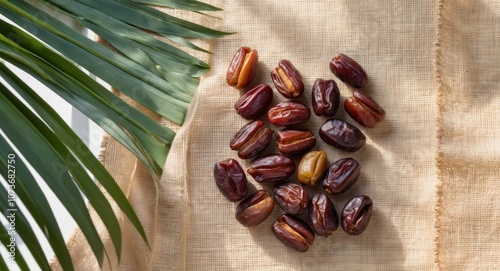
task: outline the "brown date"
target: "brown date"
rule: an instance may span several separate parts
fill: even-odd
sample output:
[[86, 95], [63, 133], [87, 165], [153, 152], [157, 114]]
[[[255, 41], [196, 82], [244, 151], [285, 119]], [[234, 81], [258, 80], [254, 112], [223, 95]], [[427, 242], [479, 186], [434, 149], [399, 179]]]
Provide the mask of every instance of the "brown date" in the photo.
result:
[[307, 251], [313, 243], [315, 238], [314, 232], [311, 229], [306, 223], [299, 218], [293, 216], [288, 214], [283, 214], [274, 222], [272, 226], [272, 230], [275, 236], [284, 244], [289, 247], [298, 251], [303, 252]]
[[279, 184], [274, 187], [274, 197], [276, 201], [283, 211], [290, 214], [295, 215], [301, 214], [307, 207], [309, 202], [309, 195], [306, 189], [300, 185], [293, 183], [285, 183], [283, 184]]
[[244, 171], [240, 165], [236, 160], [230, 158], [223, 161], [216, 163], [214, 167], [214, 177], [218, 188], [226, 198], [232, 201], [237, 201], [243, 199], [247, 194], [247, 179]]
[[351, 158], [344, 158], [336, 162], [329, 168], [323, 181], [323, 186], [324, 190], [330, 194], [336, 195], [342, 193], [346, 191], [355, 184], [359, 177], [361, 172], [361, 166], [355, 159]]
[[293, 160], [289, 157], [284, 155], [278, 154], [272, 154], [264, 156], [255, 159], [251, 162], [247, 171], [256, 181], [260, 183], [279, 182], [284, 180], [292, 175], [296, 171], [296, 166]]
[[310, 109], [302, 103], [298, 102], [288, 101], [284, 101], [270, 108], [267, 114], [269, 122], [270, 123], [276, 126], [284, 126], [286, 127], [298, 124], [302, 124], [309, 120], [311, 113]]
[[339, 106], [340, 98], [340, 93], [337, 85], [334, 80], [325, 80], [318, 77], [314, 83], [312, 90], [312, 104], [314, 113], [318, 116], [322, 116], [331, 117], [337, 112]]
[[245, 125], [237, 132], [230, 142], [230, 148], [233, 150], [238, 150], [238, 157], [244, 159], [252, 158], [265, 149], [270, 143], [272, 139], [272, 132], [270, 128], [264, 126], [264, 122], [257, 120]]
[[251, 82], [256, 72], [257, 68], [258, 58], [258, 54], [257, 50], [253, 50], [249, 47], [243, 46], [237, 50], [229, 66], [226, 77], [226, 81], [230, 86], [234, 86], [239, 89], [243, 88]]
[[332, 59], [330, 63], [330, 68], [333, 74], [337, 76], [341, 81], [350, 86], [354, 88], [362, 88], [368, 81], [368, 77], [364, 69], [355, 61], [346, 55], [344, 54], [339, 54]]
[[244, 118], [252, 120], [258, 118], [264, 114], [271, 103], [273, 98], [273, 92], [269, 85], [263, 83], [256, 86], [247, 92], [242, 96], [238, 99], [234, 106], [237, 113]]
[[271, 77], [274, 84], [277, 90], [286, 98], [296, 98], [302, 96], [304, 89], [304, 85], [301, 76], [297, 70], [290, 61], [286, 60], [280, 60], [277, 67], [271, 72]]
[[310, 206], [309, 214], [313, 230], [318, 235], [326, 237], [332, 234], [338, 227], [339, 222], [338, 215], [332, 202], [324, 193], [320, 193], [313, 196], [311, 201]]
[[311, 149], [315, 146], [316, 142], [316, 138], [312, 132], [308, 130], [296, 130], [286, 129], [276, 132], [275, 136], [277, 140], [278, 148], [281, 153], [288, 154], [296, 154], [303, 153]]
[[372, 128], [374, 127], [385, 118], [385, 112], [383, 108], [367, 94], [364, 91], [356, 90], [353, 94], [353, 96], [346, 99], [344, 103], [344, 107], [346, 112], [357, 122], [362, 125], [366, 127]]
[[301, 159], [298, 168], [298, 173], [297, 178], [302, 184], [310, 186], [314, 186], [318, 180], [322, 177], [327, 167], [327, 154], [323, 151], [314, 150], [307, 152]]
[[238, 222], [247, 227], [255, 226], [263, 222], [272, 213], [274, 206], [275, 202], [273, 198], [267, 191], [263, 190], [258, 190], [247, 198], [240, 202], [236, 209], [236, 218]]
[[352, 235], [358, 235], [362, 233], [367, 227], [370, 220], [373, 206], [373, 201], [367, 196], [361, 195], [353, 198], [347, 203], [342, 212], [341, 219], [341, 225], [343, 229], [347, 234]]
[[351, 124], [339, 119], [329, 119], [320, 127], [319, 132], [320, 137], [322, 140], [336, 148], [351, 152], [355, 152], [365, 145], [366, 138], [362, 132], [358, 128]]

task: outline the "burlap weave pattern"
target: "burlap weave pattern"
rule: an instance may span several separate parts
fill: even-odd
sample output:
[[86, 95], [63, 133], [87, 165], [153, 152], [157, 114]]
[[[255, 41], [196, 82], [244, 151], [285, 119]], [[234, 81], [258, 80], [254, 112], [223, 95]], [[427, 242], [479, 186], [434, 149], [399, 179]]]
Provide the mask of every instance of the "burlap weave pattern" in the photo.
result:
[[[497, 92], [499, 82], [500, 4], [486, 0], [460, 1], [442, 0], [404, 1], [292, 0], [288, 1], [252, 0], [235, 1], [213, 0], [207, 2], [225, 9], [215, 14], [223, 19], [207, 21], [217, 28], [238, 33], [210, 42], [212, 70], [202, 79], [185, 124], [179, 131], [168, 158], [161, 182], [156, 186], [139, 163], [127, 177], [116, 166], [128, 153], [107, 148], [105, 164], [114, 170], [145, 225], [151, 244], [151, 251], [146, 247], [127, 221], [123, 222], [125, 239], [121, 264], [118, 268], [106, 265], [104, 269], [135, 270], [497, 270], [499, 260], [500, 222], [496, 184], [499, 178], [499, 118], [495, 111], [500, 102]], [[319, 140], [315, 148], [327, 151], [329, 164], [345, 157], [354, 157], [363, 166], [359, 182], [343, 195], [331, 197], [338, 212], [352, 196], [363, 193], [374, 200], [374, 212], [368, 229], [358, 237], [347, 236], [340, 228], [329, 238], [317, 237], [308, 253], [298, 253], [284, 246], [271, 234], [270, 225], [282, 211], [276, 206], [269, 219], [254, 228], [244, 228], [234, 218], [235, 203], [228, 202], [215, 187], [212, 172], [214, 163], [229, 158], [237, 158], [246, 169], [249, 162], [238, 158], [228, 145], [235, 132], [247, 122], [235, 113], [233, 105], [242, 93], [228, 86], [224, 80], [227, 67], [235, 51], [243, 44], [259, 50], [259, 69], [254, 81], [272, 84], [269, 75], [280, 59], [289, 59], [303, 75], [306, 91], [301, 101], [310, 106], [312, 84], [316, 78], [335, 79], [339, 84], [342, 101], [353, 91], [335, 78], [327, 64], [336, 53], [345, 53], [359, 62], [371, 78], [366, 90], [387, 112], [386, 120], [375, 128], [361, 128], [367, 137], [367, 144], [358, 153], [339, 151]], [[78, 270], [98, 269], [84, 239], [77, 234], [70, 244]], [[299, 127], [311, 129], [318, 137], [318, 129], [326, 118], [313, 115], [308, 123]], [[272, 186], [258, 184], [248, 175], [253, 191], [261, 188], [270, 190]], [[355, 123], [341, 107], [336, 116]], [[275, 91], [273, 104], [286, 100]], [[308, 190], [312, 193], [323, 191], [319, 186]], [[276, 147], [270, 147], [265, 153], [277, 152]]]

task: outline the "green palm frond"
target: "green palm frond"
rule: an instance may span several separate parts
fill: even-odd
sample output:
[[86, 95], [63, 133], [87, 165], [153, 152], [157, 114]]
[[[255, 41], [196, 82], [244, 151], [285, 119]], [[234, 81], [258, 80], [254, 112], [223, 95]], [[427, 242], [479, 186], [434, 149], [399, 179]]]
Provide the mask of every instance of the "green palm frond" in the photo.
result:
[[[28, 270], [24, 255], [29, 252], [42, 271], [50, 269], [47, 258], [34, 231], [33, 226], [41, 229], [64, 270], [73, 270], [72, 262], [54, 214], [34, 175], [39, 175], [65, 207], [81, 229], [100, 265], [106, 258], [106, 251], [88, 212], [84, 196], [96, 211], [110, 235], [118, 259], [120, 258], [122, 236], [117, 218], [101, 189], [93, 180], [94, 177], [135, 227], [147, 244], [147, 238], [143, 228], [132, 207], [110, 174], [58, 114], [27, 84], [12, 71], [12, 66], [23, 70], [87, 116], [128, 149], [148, 168], [155, 180], [159, 178], [175, 134], [171, 129], [161, 125], [125, 102], [87, 75], [82, 68], [94, 75], [151, 110], [181, 126], [201, 76], [210, 69], [210, 65], [179, 48], [187, 48], [206, 53], [210, 52], [192, 43], [189, 39], [209, 39], [221, 37], [229, 33], [216, 30], [169, 15], [152, 7], [157, 6], [201, 13], [221, 10], [216, 7], [198, 1], [186, 0], [43, 0], [36, 1], [59, 13], [70, 17], [108, 42], [116, 52], [90, 39], [33, 4], [20, 0], [0, 0], [0, 60], [0, 169], [4, 185], [0, 187], [0, 207], [7, 222], [10, 204], [8, 194], [16, 191], [16, 207], [22, 202], [22, 208], [16, 209], [16, 233], [26, 244], [28, 251], [17, 252], [15, 260], [20, 270]], [[7, 249], [9, 244], [9, 229], [5, 225], [0, 230], [0, 240]], [[10, 266], [9, 258], [0, 258], [0, 269]], [[170, 41], [166, 43], [145, 32], [153, 33]], [[29, 225], [28, 217], [32, 217], [36, 225]], [[11, 177], [11, 169], [15, 169], [15, 181]]]

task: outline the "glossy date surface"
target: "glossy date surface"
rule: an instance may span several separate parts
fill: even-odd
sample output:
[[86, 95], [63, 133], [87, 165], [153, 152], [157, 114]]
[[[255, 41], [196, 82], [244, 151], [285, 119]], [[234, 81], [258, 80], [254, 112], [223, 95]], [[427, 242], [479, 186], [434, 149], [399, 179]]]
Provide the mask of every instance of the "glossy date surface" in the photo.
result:
[[286, 98], [298, 98], [303, 94], [304, 90], [304, 85], [300, 74], [297, 69], [293, 66], [291, 62], [287, 60], [280, 60], [277, 67], [271, 71], [271, 78], [278, 92], [282, 94]]
[[351, 152], [355, 152], [365, 145], [366, 139], [365, 135], [355, 126], [345, 121], [338, 119], [329, 119], [320, 127], [319, 132], [320, 137], [322, 140], [336, 148]]
[[326, 192], [333, 195], [342, 194], [355, 184], [359, 177], [361, 172], [361, 166], [355, 159], [351, 158], [345, 158], [339, 160], [330, 166], [323, 180], [323, 187]]
[[234, 159], [230, 158], [223, 161], [216, 163], [214, 167], [214, 176], [217, 187], [224, 196], [231, 201], [237, 201], [243, 199], [247, 194], [247, 179], [244, 171], [238, 161]]
[[343, 209], [341, 217], [341, 224], [342, 228], [347, 234], [352, 235], [358, 235], [365, 231], [369, 223], [371, 217], [373, 206], [373, 202], [371, 198], [364, 195], [360, 195], [353, 198], [347, 203]]
[[301, 214], [307, 207], [309, 203], [309, 195], [306, 189], [300, 185], [295, 183], [285, 183], [276, 185], [273, 190], [275, 199], [277, 203], [283, 211], [290, 214], [295, 215]]
[[272, 226], [272, 230], [274, 234], [282, 243], [291, 248], [298, 251], [303, 252], [307, 251], [313, 243], [315, 238], [314, 233], [310, 227], [301, 219], [288, 214], [285, 214], [278, 217], [278, 219], [274, 222]]
[[332, 234], [338, 227], [339, 222], [338, 215], [332, 202], [324, 193], [319, 193], [314, 195], [311, 201], [310, 206], [309, 214], [313, 231], [318, 235], [326, 237]]
[[261, 152], [271, 143], [273, 135], [271, 129], [265, 126], [264, 122], [257, 120], [244, 125], [234, 136], [230, 142], [230, 148], [233, 150], [238, 150], [238, 157], [244, 159], [252, 158]]
[[337, 76], [341, 81], [350, 86], [354, 88], [361, 88], [365, 86], [368, 81], [368, 77], [365, 71], [361, 66], [361, 65], [348, 56], [344, 54], [339, 54], [332, 59], [330, 63], [330, 68], [333, 74]]
[[256, 181], [260, 183], [279, 182], [284, 180], [289, 177], [295, 172], [296, 168], [295, 162], [289, 157], [285, 155], [279, 154], [272, 154], [264, 156], [255, 159], [251, 162], [247, 171]]
[[237, 101], [234, 106], [236, 113], [245, 119], [254, 120], [265, 114], [273, 99], [273, 92], [269, 85], [263, 83], [256, 86], [241, 96]]
[[247, 227], [255, 226], [261, 223], [269, 217], [273, 210], [275, 202], [273, 198], [270, 193], [264, 190], [258, 190], [247, 198], [242, 201], [237, 207], [235, 216], [238, 222]]
[[299, 102], [289, 101], [284, 101], [274, 106], [269, 109], [267, 114], [269, 122], [270, 123], [276, 126], [285, 127], [304, 123], [308, 121], [311, 115], [311, 112], [309, 108], [303, 104]]
[[332, 117], [338, 111], [340, 100], [340, 93], [337, 85], [335, 81], [331, 80], [326, 80], [319, 78], [314, 82], [312, 90], [312, 103], [313, 111], [317, 116], [321, 116]]
[[255, 74], [257, 69], [258, 57], [258, 52], [246, 46], [241, 46], [236, 52], [231, 62], [227, 71], [226, 77], [226, 81], [229, 85], [240, 89], [248, 85], [252, 80]]
[[287, 129], [276, 132], [275, 136], [277, 141], [279, 152], [286, 154], [298, 154], [303, 153], [308, 151], [314, 147], [316, 143], [316, 137], [311, 131], [307, 130], [300, 130]]
[[380, 122], [384, 120], [386, 114], [384, 110], [374, 99], [364, 92], [359, 90], [356, 90], [351, 97], [347, 98], [344, 103], [344, 107], [346, 112], [357, 122], [362, 125], [366, 127], [372, 128], [376, 126]]
[[314, 186], [317, 181], [321, 179], [327, 167], [327, 156], [325, 152], [317, 150], [313, 150], [306, 153], [301, 159], [297, 170], [298, 172], [298, 179], [302, 184], [310, 186]]

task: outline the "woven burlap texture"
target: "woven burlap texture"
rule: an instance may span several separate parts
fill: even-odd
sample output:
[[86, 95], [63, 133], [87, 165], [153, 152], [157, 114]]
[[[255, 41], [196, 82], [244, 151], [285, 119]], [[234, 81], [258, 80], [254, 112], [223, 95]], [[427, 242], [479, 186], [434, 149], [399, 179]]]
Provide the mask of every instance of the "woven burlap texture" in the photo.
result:
[[[217, 28], [238, 33], [205, 44], [213, 52], [211, 72], [203, 77], [185, 124], [179, 130], [169, 155], [160, 183], [155, 184], [141, 165], [113, 140], [109, 140], [103, 162], [122, 185], [145, 227], [151, 244], [149, 250], [127, 220], [123, 221], [124, 248], [121, 262], [118, 268], [111, 252], [111, 266], [106, 263], [103, 269], [122, 270], [499, 270], [500, 217], [496, 183], [500, 178], [499, 118], [495, 111], [500, 105], [500, 97], [496, 93], [499, 84], [500, 4], [485, 0], [463, 1], [397, 1], [393, 0], [357, 1], [292, 0], [288, 1], [254, 0], [233, 1], [213, 0], [207, 2], [225, 9], [214, 14], [223, 20], [211, 18], [203, 21]], [[371, 80], [365, 89], [387, 112], [386, 120], [375, 128], [361, 128], [367, 137], [367, 143], [359, 152], [351, 153], [338, 150], [319, 140], [315, 148], [327, 152], [329, 164], [345, 157], [353, 157], [363, 166], [359, 182], [343, 195], [331, 197], [339, 213], [352, 196], [364, 193], [374, 200], [372, 220], [366, 231], [360, 236], [348, 236], [340, 228], [329, 238], [317, 237], [308, 253], [299, 253], [284, 246], [271, 234], [270, 225], [282, 211], [276, 206], [270, 217], [259, 226], [244, 228], [234, 218], [236, 203], [228, 202], [216, 188], [213, 177], [213, 164], [228, 158], [237, 158], [245, 169], [250, 161], [240, 159], [228, 146], [229, 140], [247, 121], [236, 115], [233, 105], [242, 93], [226, 84], [225, 73], [234, 53], [242, 44], [259, 50], [259, 67], [254, 83], [263, 82], [272, 85], [269, 74], [281, 58], [290, 60], [303, 76], [306, 92], [300, 101], [310, 105], [312, 84], [316, 78], [335, 79], [339, 85], [342, 101], [354, 91], [333, 77], [328, 64], [334, 54], [345, 53], [358, 61], [367, 71]], [[69, 244], [78, 271], [99, 269], [81, 233], [77, 232]], [[299, 127], [311, 129], [318, 137], [318, 129], [327, 119], [313, 115], [308, 123]], [[248, 175], [252, 191], [263, 188], [271, 191], [272, 185], [258, 184]], [[355, 124], [341, 107], [336, 116]], [[104, 228], [100, 227], [109, 252], [113, 250]], [[286, 100], [275, 91], [273, 104]], [[311, 194], [321, 192], [322, 187], [309, 188]], [[278, 152], [273, 145], [265, 153]]]

